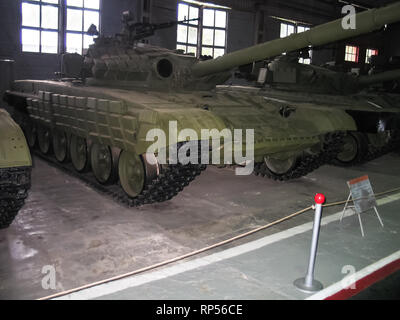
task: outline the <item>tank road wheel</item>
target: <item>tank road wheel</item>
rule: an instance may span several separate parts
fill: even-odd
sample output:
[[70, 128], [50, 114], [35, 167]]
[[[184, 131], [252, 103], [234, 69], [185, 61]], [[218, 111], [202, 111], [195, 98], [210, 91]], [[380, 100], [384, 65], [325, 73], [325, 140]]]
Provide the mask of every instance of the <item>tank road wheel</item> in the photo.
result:
[[362, 161], [366, 155], [368, 151], [368, 141], [365, 135], [359, 132], [351, 132], [346, 135], [343, 139], [343, 149], [336, 157], [334, 163], [340, 166], [350, 166], [358, 163]]
[[36, 126], [32, 123], [28, 123], [24, 126], [24, 130], [26, 138], [28, 145], [30, 148], [34, 148], [36, 146], [37, 138], [37, 133]]
[[299, 157], [295, 156], [289, 158], [285, 160], [277, 159], [266, 157], [264, 159], [265, 164], [268, 170], [275, 175], [279, 176], [284, 175], [289, 172], [296, 166], [298, 158]]
[[110, 147], [98, 144], [94, 144], [91, 149], [91, 164], [92, 170], [98, 182], [102, 184], [111, 184], [117, 182], [116, 165], [115, 156], [113, 156], [113, 153]]
[[38, 140], [39, 148], [42, 153], [46, 155], [50, 153], [51, 149], [51, 134], [49, 129], [43, 126], [39, 126], [38, 129], [37, 134], [38, 132]]
[[68, 156], [68, 140], [66, 135], [64, 131], [59, 130], [55, 130], [53, 133], [53, 147], [55, 158], [56, 158], [58, 162], [63, 163], [67, 160]]
[[86, 139], [74, 135], [73, 134], [71, 138], [70, 149], [70, 155], [73, 166], [77, 172], [81, 173], [86, 171], [88, 170], [90, 166], [90, 162], [88, 148], [88, 144]]
[[141, 157], [131, 152], [123, 151], [120, 156], [119, 163], [119, 177], [121, 185], [124, 191], [132, 198], [134, 198], [141, 194], [144, 188], [146, 179], [146, 174], [144, 165]]

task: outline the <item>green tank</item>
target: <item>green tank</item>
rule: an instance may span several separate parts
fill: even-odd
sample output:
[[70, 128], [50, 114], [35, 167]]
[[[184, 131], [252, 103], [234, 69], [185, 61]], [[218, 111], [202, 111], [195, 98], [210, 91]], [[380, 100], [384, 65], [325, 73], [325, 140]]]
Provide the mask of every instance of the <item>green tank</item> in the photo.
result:
[[[132, 23], [128, 14], [124, 14], [125, 26], [124, 32], [114, 37], [98, 37], [84, 57], [76, 55], [63, 55], [61, 79], [48, 81], [30, 80], [16, 81], [4, 99], [20, 113], [21, 122], [31, 147], [37, 146], [41, 156], [70, 171], [97, 188], [130, 205], [139, 205], [169, 200], [181, 191], [207, 167], [202, 160], [185, 163], [172, 161], [174, 154], [204, 156], [217, 149], [222, 154], [232, 155], [240, 146], [252, 153], [251, 163], [269, 165], [271, 178], [283, 180], [301, 177], [336, 157], [341, 150], [342, 138], [346, 132], [357, 131], [357, 123], [345, 110], [309, 103], [294, 105], [266, 96], [257, 90], [225, 90], [215, 88], [231, 77], [231, 68], [310, 45], [310, 38], [318, 45], [368, 32], [400, 19], [400, 5], [396, 5], [358, 15], [361, 22], [358, 31], [339, 29], [337, 21], [320, 26], [301, 36], [306, 43], [294, 39], [285, 43], [272, 42], [235, 52], [213, 60], [203, 61], [181, 52], [147, 45], [138, 42], [142, 37], [150, 35], [158, 28], [171, 25], [143, 25]], [[241, 137], [234, 135], [233, 149], [224, 144], [213, 149], [215, 140], [219, 142], [226, 132], [241, 132]], [[150, 149], [155, 142], [148, 139], [148, 133], [159, 129], [171, 139], [158, 139], [158, 148]], [[242, 165], [248, 163], [239, 157], [232, 157], [232, 164]], [[163, 148], [167, 150], [168, 162], [160, 161]], [[252, 129], [244, 140], [242, 135], [247, 129]], [[201, 153], [190, 147], [195, 142]], [[209, 135], [202, 135], [205, 129]]]
[[[266, 61], [264, 66], [258, 70], [261, 77], [257, 86], [250, 87], [244, 86], [219, 86], [218, 91], [223, 92], [228, 92], [233, 90], [252, 91], [283, 106], [288, 105], [295, 109], [303, 106], [312, 105], [342, 110], [352, 117], [356, 125], [356, 130], [347, 131], [343, 141], [343, 149], [335, 158], [334, 164], [345, 166], [354, 165], [369, 161], [394, 150], [399, 147], [400, 134], [400, 95], [376, 91], [373, 85], [390, 80], [400, 79], [400, 70], [392, 70], [370, 76], [359, 76], [335, 71], [321, 67], [299, 63], [298, 53], [280, 56], [271, 61]], [[266, 164], [263, 164], [261, 169], [265, 169]]]
[[[219, 92], [242, 91], [254, 92], [282, 105], [289, 105], [293, 108], [310, 105], [325, 107], [343, 110], [352, 117], [356, 124], [357, 130], [353, 131], [347, 131], [343, 141], [342, 151], [338, 153], [333, 163], [345, 166], [354, 165], [371, 160], [398, 148], [400, 144], [400, 95], [375, 91], [374, 85], [400, 79], [400, 69], [391, 70], [366, 76], [359, 76], [336, 71], [326, 68], [299, 63], [299, 57], [306, 58], [311, 46], [320, 46], [325, 44], [325, 39], [320, 36], [326, 34], [330, 41], [343, 40], [347, 32], [354, 32], [352, 36], [359, 35], [369, 30], [373, 31], [382, 28], [381, 22], [388, 17], [391, 22], [396, 21], [400, 8], [399, 2], [385, 8], [366, 11], [357, 16], [357, 30], [337, 32], [341, 30], [341, 20], [318, 26], [306, 32], [258, 45], [259, 51], [268, 52], [270, 60], [259, 61], [262, 55], [248, 49], [237, 54], [232, 54], [229, 61], [224, 61], [224, 66], [218, 63], [218, 70], [231, 66], [232, 61], [244, 65], [254, 61], [258, 61], [254, 66], [252, 74], [240, 75], [248, 78], [257, 79], [259, 89], [251, 88], [247, 86], [218, 86]], [[271, 176], [272, 165], [266, 163], [259, 163], [255, 171], [263, 175]], [[219, 59], [205, 63], [195, 70], [201, 76], [206, 70], [216, 68]], [[290, 163], [295, 163], [300, 160], [295, 156]], [[289, 52], [284, 55], [277, 55], [284, 51]]]

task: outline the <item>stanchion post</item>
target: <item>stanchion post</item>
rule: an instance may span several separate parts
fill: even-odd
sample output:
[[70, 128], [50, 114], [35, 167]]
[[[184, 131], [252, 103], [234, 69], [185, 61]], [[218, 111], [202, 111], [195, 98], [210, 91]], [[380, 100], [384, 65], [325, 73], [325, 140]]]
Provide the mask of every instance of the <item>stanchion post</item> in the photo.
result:
[[317, 194], [315, 197], [315, 216], [314, 220], [312, 240], [308, 268], [306, 276], [303, 278], [297, 279], [294, 284], [298, 290], [308, 293], [316, 292], [322, 290], [323, 286], [320, 282], [314, 279], [314, 272], [315, 264], [318, 242], [322, 211], [322, 206], [325, 201], [325, 196], [322, 194]]

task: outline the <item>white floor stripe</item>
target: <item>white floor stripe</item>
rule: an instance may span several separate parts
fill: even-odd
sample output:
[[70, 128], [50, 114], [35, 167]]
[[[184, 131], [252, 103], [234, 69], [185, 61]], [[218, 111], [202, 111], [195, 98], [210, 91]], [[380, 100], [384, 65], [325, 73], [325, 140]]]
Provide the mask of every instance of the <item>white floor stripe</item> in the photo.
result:
[[[145, 273], [103, 284], [76, 292], [60, 297], [55, 300], [84, 299], [82, 300], [92, 299], [111, 294], [119, 291], [138, 286], [154, 281], [160, 280], [185, 272], [209, 265], [221, 261], [241, 255], [261, 248], [274, 243], [294, 236], [312, 230], [313, 222], [310, 222], [266, 237], [219, 252], [200, 258], [170, 266], [162, 269]], [[338, 213], [322, 218], [321, 225], [326, 225], [332, 222], [340, 220], [342, 211]], [[387, 204], [400, 199], [400, 193], [398, 193], [381, 199], [377, 201], [379, 205]], [[346, 218], [354, 214], [353, 210], [347, 210]]]
[[319, 292], [305, 299], [307, 300], [323, 300], [346, 288], [349, 284], [354, 283], [359, 280], [382, 268], [383, 267], [388, 264], [399, 259], [400, 259], [400, 250], [391, 255], [376, 262], [368, 266], [352, 275], [347, 276], [342, 280], [336, 283], [335, 283]]

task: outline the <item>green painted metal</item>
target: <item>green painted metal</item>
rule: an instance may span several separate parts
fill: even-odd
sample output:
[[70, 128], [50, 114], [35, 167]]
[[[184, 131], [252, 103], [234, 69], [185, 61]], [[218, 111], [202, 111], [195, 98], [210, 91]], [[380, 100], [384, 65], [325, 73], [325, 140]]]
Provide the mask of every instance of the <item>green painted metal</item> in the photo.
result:
[[8, 112], [3, 109], [0, 109], [0, 168], [28, 167], [32, 165], [31, 156], [26, 142], [25, 137], [20, 127], [15, 122], [8, 113]]
[[400, 69], [395, 69], [397, 70], [392, 70], [372, 75], [364, 76], [363, 76], [358, 79], [359, 83], [363, 86], [367, 86], [372, 84], [381, 83], [386, 81], [390, 81], [400, 79]]
[[[167, 97], [164, 92], [152, 91], [136, 91], [132, 92], [106, 88], [74, 86], [70, 84], [51, 82], [23, 80], [15, 82], [13, 95], [26, 96], [27, 110], [30, 116], [38, 125], [61, 130], [100, 144], [112, 146], [138, 154], [144, 154], [153, 142], [146, 140], [147, 133], [152, 129], [160, 129], [170, 136], [169, 122], [176, 121], [178, 131], [190, 128], [200, 137], [203, 129], [215, 129], [220, 132], [224, 129], [255, 129], [255, 143], [254, 150], [256, 159], [261, 159], [266, 154], [297, 153], [314, 145], [319, 144], [323, 135], [330, 132], [352, 130], [356, 128], [353, 120], [346, 112], [310, 105], [305, 106], [286, 118], [279, 113], [284, 104], [266, 99], [261, 92], [223, 92], [219, 93], [201, 92], [191, 92], [169, 93]], [[166, 141], [166, 146], [186, 141], [186, 137], [178, 137], [176, 141]], [[209, 139], [217, 139], [220, 135], [214, 135]], [[91, 97], [87, 97], [88, 89]], [[72, 95], [64, 95], [65, 91]], [[33, 92], [38, 92], [37, 97]]]
[[289, 52], [312, 46], [319, 46], [354, 37], [380, 29], [386, 24], [394, 23], [400, 20], [400, 2], [397, 2], [382, 8], [365, 11], [356, 15], [356, 29], [343, 29], [342, 24], [343, 19], [338, 19], [334, 21], [314, 27], [308, 31], [296, 34], [293, 34], [288, 37], [274, 40], [231, 53], [213, 60], [201, 62], [193, 66], [192, 70], [195, 75], [199, 77], [229, 70], [237, 66], [243, 65], [277, 56], [285, 52]]

